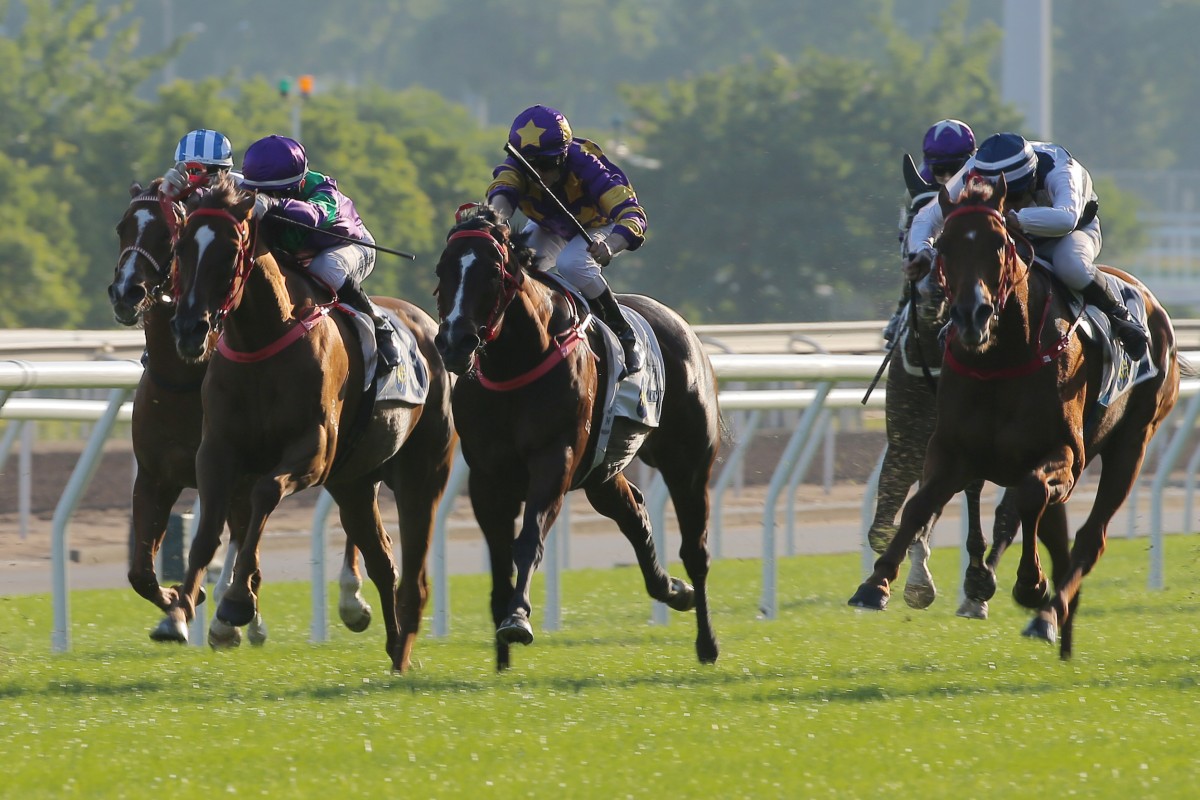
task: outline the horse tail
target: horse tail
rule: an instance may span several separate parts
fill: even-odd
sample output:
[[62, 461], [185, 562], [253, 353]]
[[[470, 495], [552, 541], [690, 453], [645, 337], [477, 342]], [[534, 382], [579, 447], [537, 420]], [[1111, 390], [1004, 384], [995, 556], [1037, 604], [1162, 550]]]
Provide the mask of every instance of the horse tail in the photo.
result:
[[1176, 358], [1180, 371], [1180, 377], [1190, 379], [1200, 378], [1200, 369], [1189, 360], [1182, 355], [1177, 353]]
[[735, 444], [735, 436], [734, 432], [727, 422], [724, 414], [718, 413], [718, 421], [720, 436], [720, 453], [728, 453]]

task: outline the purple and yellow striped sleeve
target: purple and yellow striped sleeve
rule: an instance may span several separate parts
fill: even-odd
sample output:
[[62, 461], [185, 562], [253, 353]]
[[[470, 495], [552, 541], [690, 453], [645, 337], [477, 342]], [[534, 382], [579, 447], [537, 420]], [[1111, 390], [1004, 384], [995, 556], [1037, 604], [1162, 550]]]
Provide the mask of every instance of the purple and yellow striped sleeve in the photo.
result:
[[493, 182], [488, 187], [485, 197], [490, 201], [494, 196], [504, 196], [515, 209], [518, 205], [520, 198], [526, 190], [526, 179], [522, 174], [511, 156], [493, 170]]

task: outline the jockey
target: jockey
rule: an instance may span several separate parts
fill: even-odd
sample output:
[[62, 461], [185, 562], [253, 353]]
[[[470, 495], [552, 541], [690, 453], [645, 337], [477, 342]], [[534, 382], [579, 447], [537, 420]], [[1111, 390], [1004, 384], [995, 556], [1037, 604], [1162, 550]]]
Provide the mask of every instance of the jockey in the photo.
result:
[[[958, 119], [943, 119], [933, 124], [926, 132], [923, 141], [923, 160], [918, 170], [918, 176], [925, 186], [921, 187], [908, 186], [909, 200], [902, 217], [900, 236], [902, 256], [906, 255], [907, 236], [915, 214], [937, 196], [936, 189], [950, 180], [976, 151], [976, 138], [970, 126]], [[909, 299], [909, 282], [905, 281], [897, 308], [884, 330], [883, 335], [889, 349], [894, 344], [903, 310]]]
[[[1036, 254], [1048, 262], [1057, 276], [1069, 287], [1107, 315], [1129, 355], [1138, 360], [1145, 353], [1149, 338], [1146, 329], [1132, 317], [1120, 297], [1110, 292], [1104, 279], [1098, 277], [1094, 262], [1102, 245], [1097, 199], [1089, 172], [1060, 145], [1046, 142], [1029, 142], [1016, 133], [997, 133], [985, 139], [974, 156], [946, 186], [953, 199], [963, 190], [964, 176], [973, 170], [989, 177], [1003, 174], [1007, 183], [1006, 222], [1009, 229], [1023, 232], [1034, 246]], [[904, 269], [910, 277], [925, 272], [934, 259], [934, 243], [945, 219], [939, 203], [930, 203], [916, 215], [909, 236], [910, 255]]]
[[555, 265], [564, 280], [585, 296], [616, 335], [623, 347], [627, 374], [638, 372], [644, 366], [645, 354], [601, 271], [619, 251], [636, 249], [643, 244], [647, 223], [645, 214], [626, 175], [604, 155], [600, 147], [589, 140], [575, 137], [563, 113], [543, 105], [536, 105], [521, 112], [511, 126], [509, 142], [525, 158], [551, 190], [562, 200], [572, 216], [592, 234], [589, 240], [578, 236], [574, 225], [511, 156], [493, 170], [494, 179], [487, 190], [487, 200], [501, 222], [507, 222], [518, 207], [529, 220], [522, 232], [529, 234], [528, 244], [537, 254], [535, 264], [541, 271]]
[[[374, 240], [360, 218], [351, 199], [339, 191], [334, 179], [310, 169], [303, 145], [290, 138], [272, 134], [255, 142], [245, 151], [241, 187], [257, 191], [253, 214], [271, 227], [273, 247], [295, 257], [312, 275], [355, 309], [373, 320], [380, 359], [389, 370], [400, 362], [392, 326], [385, 315], [379, 314], [361, 288], [361, 283], [373, 270], [376, 258]], [[350, 237], [364, 243], [349, 242], [308, 228], [317, 228]], [[289, 225], [281, 220], [291, 220], [307, 227]]]
[[[206, 187], [219, 176], [231, 173], [233, 165], [232, 148], [229, 139], [215, 130], [197, 129], [185, 134], [178, 143], [175, 152], [175, 165], [164, 173], [160, 187], [162, 192], [173, 201], [181, 199], [197, 187]], [[235, 172], [231, 174], [236, 182], [240, 182], [241, 176]]]

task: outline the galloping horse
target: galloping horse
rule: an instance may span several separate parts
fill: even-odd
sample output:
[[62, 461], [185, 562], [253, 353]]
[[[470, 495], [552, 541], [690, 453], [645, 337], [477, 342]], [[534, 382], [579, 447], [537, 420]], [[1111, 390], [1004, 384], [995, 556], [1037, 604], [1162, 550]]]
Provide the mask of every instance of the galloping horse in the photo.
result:
[[[453, 389], [454, 413], [465, 459], [470, 467], [469, 492], [475, 516], [489, 548], [492, 577], [491, 608], [496, 631], [497, 670], [508, 668], [511, 643], [532, 643], [530, 581], [543, 553], [544, 542], [569, 490], [581, 487], [597, 512], [613, 520], [634, 547], [649, 595], [678, 611], [696, 610], [698, 630], [695, 645], [700, 662], [715, 662], [719, 648], [710, 623], [706, 588], [710, 557], [707, 541], [709, 475], [719, 446], [720, 427], [715, 376], [700, 342], [682, 318], [655, 300], [638, 295], [624, 295], [621, 301], [647, 319], [662, 348], [664, 377], [659, 428], [650, 428], [618, 417], [601, 463], [592, 471], [604, 411], [602, 398], [611, 364], [593, 354], [605, 352], [599, 333], [570, 297], [550, 287], [532, 267], [533, 255], [523, 239], [485, 214], [454, 226], [437, 267], [440, 326], [436, 342], [448, 368], [461, 376]], [[682, 539], [680, 556], [693, 586], [671, 576], [659, 565], [642, 493], [620, 472], [636, 455], [661, 472], [676, 509]], [[524, 509], [519, 535], [513, 535], [522, 504]]]
[[[943, 346], [938, 334], [949, 320], [949, 304], [941, 287], [913, 284], [909, 287], [907, 308], [903, 315], [888, 369], [885, 411], [887, 446], [880, 473], [875, 514], [868, 530], [868, 540], [874, 552], [882, 554], [896, 531], [895, 520], [913, 484], [921, 479], [926, 447], [934, 429], [937, 382], [941, 372]], [[995, 567], [1000, 557], [1014, 539], [1019, 521], [1007, 498], [996, 511], [993, 549], [984, 559], [987, 543], [980, 521], [980, 497], [984, 481], [973, 481], [965, 487], [968, 529], [966, 545], [970, 560], [963, 582], [965, 598], [957, 612], [959, 616], [987, 619], [989, 601], [996, 590]], [[904, 589], [905, 603], [914, 608], [926, 608], [936, 599], [937, 591], [928, 567], [931, 533], [941, 512], [940, 507], [920, 530], [908, 551], [910, 566]], [[905, 218], [902, 240], [906, 242], [908, 229], [917, 211], [936, 196], [938, 185], [924, 181], [910, 157], [906, 153], [902, 163], [908, 193], [912, 199]]]
[[[1106, 343], [1083, 335], [1063, 293], [1045, 272], [1032, 268], [1020, 257], [1006, 229], [1003, 215], [1006, 186], [1002, 176], [995, 185], [973, 176], [960, 200], [953, 203], [943, 188], [938, 198], [946, 218], [935, 264], [952, 302], [951, 316], [955, 329], [948, 341], [937, 401], [937, 422], [926, 455], [923, 485], [904, 507], [899, 531], [849, 603], [862, 608], [883, 609], [904, 553], [918, 531], [958, 490], [980, 478], [1015, 489], [1024, 545], [1013, 596], [1038, 612], [1023, 633], [1053, 643], [1060, 636], [1060, 657], [1069, 658], [1081, 582], [1104, 551], [1107, 524], [1128, 495], [1151, 437], [1178, 400], [1180, 373], [1194, 371], [1178, 357], [1170, 318], [1147, 288], [1126, 273], [1104, 268], [1134, 289], [1146, 306], [1151, 337], [1150, 367], [1142, 380], [1104, 405], [1099, 403]], [[1093, 508], [1070, 546], [1065, 531], [1065, 504], [1088, 460], [1100, 455], [1103, 467]], [[1036, 540], [1040, 536], [1052, 556], [1055, 593], [1051, 593], [1038, 563]], [[1061, 524], [1046, 525], [1046, 516], [1061, 517]]]
[[[223, 178], [190, 214], [176, 249], [178, 306], [172, 325], [179, 353], [192, 361], [210, 356], [206, 345], [216, 326], [221, 336], [216, 355], [212, 354], [202, 392], [204, 410], [203, 435], [196, 462], [201, 511], [184, 583], [162, 626], [178, 629], [193, 614], [201, 578], [217, 546], [222, 522], [227, 513], [245, 527], [232, 582], [217, 610], [220, 620], [242, 626], [255, 616], [257, 601], [252, 578], [258, 567], [258, 545], [267, 518], [286, 494], [323, 484], [338, 503], [347, 538], [362, 553], [367, 572], [380, 593], [387, 648], [394, 670], [406, 671], [428, 593], [425, 565], [435, 510], [449, 476], [454, 440], [449, 398], [450, 382], [432, 341], [437, 329], [431, 317], [403, 300], [379, 299], [414, 334], [430, 378], [425, 404], [375, 403], [369, 416], [358, 414], [372, 398], [364, 394], [364, 359], [350, 319], [335, 311], [299, 272], [283, 271], [249, 216], [255, 199]], [[391, 543], [380, 518], [377, 497], [380, 480], [393, 491], [399, 511], [401, 566], [398, 585]]]
[[[165, 612], [172, 604], [176, 591], [159, 586], [153, 563], [164, 537], [170, 511], [185, 488], [196, 488], [195, 455], [201, 441], [202, 413], [200, 390], [208, 362], [188, 362], [179, 356], [170, 327], [175, 302], [170, 293], [175, 241], [185, 217], [183, 205], [163, 200], [157, 181], [144, 190], [137, 182], [130, 187], [131, 201], [116, 228], [121, 249], [109, 295], [117, 322], [127, 326], [142, 325], [145, 334], [144, 371], [134, 397], [131, 436], [138, 469], [132, 496], [133, 546], [127, 579], [137, 593]], [[355, 631], [366, 630], [372, 611], [360, 595], [361, 584], [354, 547], [347, 543], [340, 583], [339, 614], [348, 628]], [[237, 646], [241, 639], [240, 629], [220, 623], [215, 617], [207, 638], [213, 647]], [[218, 597], [230, 583], [236, 548], [230, 546], [217, 586]], [[264, 644], [268, 632], [259, 614], [248, 626], [248, 637], [253, 644]], [[230, 531], [239, 541], [244, 526], [233, 524]], [[255, 575], [256, 592], [260, 575]]]

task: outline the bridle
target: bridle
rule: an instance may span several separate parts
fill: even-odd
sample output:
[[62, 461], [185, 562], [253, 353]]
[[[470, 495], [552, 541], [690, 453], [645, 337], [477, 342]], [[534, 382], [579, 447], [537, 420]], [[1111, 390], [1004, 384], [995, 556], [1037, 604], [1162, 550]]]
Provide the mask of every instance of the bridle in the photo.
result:
[[248, 276], [254, 265], [253, 246], [258, 228], [252, 228], [247, 220], [237, 218], [227, 210], [215, 208], [201, 208], [191, 212], [190, 217], [214, 217], [225, 220], [232, 224], [237, 236], [237, 247], [236, 266], [224, 299], [214, 315], [212, 326], [214, 331], [219, 331], [225, 318], [231, 310], [237, 306]]
[[[484, 239], [494, 247], [500, 257], [496, 267], [499, 272], [502, 286], [495, 303], [487, 319], [480, 328], [479, 335], [483, 343], [491, 342], [498, 336], [500, 319], [504, 312], [511, 303], [521, 285], [521, 279], [514, 275], [509, 267], [511, 259], [508, 247], [488, 231], [475, 229], [453, 232], [448, 238], [447, 242], [463, 239]], [[445, 322], [445, 316], [439, 313], [440, 320]]]
[[[1020, 281], [1028, 278], [1029, 268], [1017, 257], [1014, 239], [1007, 231], [1007, 226], [1003, 215], [996, 209], [989, 206], [972, 204], [957, 207], [945, 217], [945, 224], [954, 218], [974, 214], [985, 214], [999, 222], [1005, 233], [1006, 241], [1002, 258], [997, 293], [997, 302], [994, 316], [999, 316]], [[945, 293], [948, 301], [953, 302], [953, 293], [946, 280], [944, 269], [944, 255], [939, 251], [935, 261], [934, 270], [939, 284]], [[1018, 276], [1018, 265], [1025, 265], [1025, 273], [1023, 277]]]
[[164, 291], [164, 287], [173, 283], [173, 274], [172, 267], [180, 232], [185, 220], [185, 214], [181, 204], [175, 203], [159, 192], [151, 190], [144, 192], [131, 200], [130, 206], [153, 203], [159, 206], [163, 221], [169, 232], [171, 245], [165, 263], [161, 263], [151, 252], [136, 242], [123, 248], [118, 255], [118, 264], [131, 252], [144, 259], [152, 266], [158, 282], [147, 290], [147, 298], [149, 303], [168, 302], [174, 300], [174, 291]]

